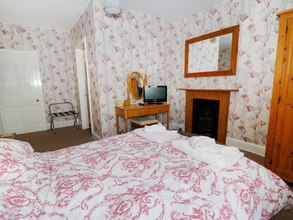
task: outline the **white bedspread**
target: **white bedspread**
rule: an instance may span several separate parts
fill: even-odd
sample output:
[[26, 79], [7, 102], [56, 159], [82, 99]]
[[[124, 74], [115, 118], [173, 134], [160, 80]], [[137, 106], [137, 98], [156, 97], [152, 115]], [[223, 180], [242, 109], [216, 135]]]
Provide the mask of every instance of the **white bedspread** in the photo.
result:
[[[76, 220], [117, 220], [144, 219], [148, 220], [161, 219], [167, 220], [174, 219], [260, 219], [268, 219], [284, 207], [289, 208], [293, 206], [293, 194], [285, 183], [277, 176], [262, 166], [244, 157], [239, 160], [232, 168], [220, 170], [196, 161], [185, 154], [173, 148], [170, 143], [160, 144], [148, 141], [132, 132], [131, 132], [106, 139], [48, 153], [33, 153], [34, 162], [27, 169], [33, 169], [35, 175], [29, 178], [32, 184], [16, 185], [12, 182], [0, 182], [0, 219], [37, 220]], [[182, 135], [180, 139], [186, 139]]]

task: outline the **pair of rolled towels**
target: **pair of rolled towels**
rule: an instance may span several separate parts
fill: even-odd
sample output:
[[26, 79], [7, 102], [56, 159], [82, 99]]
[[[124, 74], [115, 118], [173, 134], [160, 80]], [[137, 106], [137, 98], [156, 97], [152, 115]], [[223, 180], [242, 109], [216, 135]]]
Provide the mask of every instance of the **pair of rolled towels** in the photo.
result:
[[227, 168], [231, 167], [236, 163], [243, 157], [244, 153], [240, 152], [238, 148], [234, 147], [217, 144], [214, 139], [209, 137], [203, 136], [194, 136], [186, 140], [180, 139], [172, 141], [172, 147], [183, 152], [193, 158], [201, 162], [204, 162], [218, 168]]

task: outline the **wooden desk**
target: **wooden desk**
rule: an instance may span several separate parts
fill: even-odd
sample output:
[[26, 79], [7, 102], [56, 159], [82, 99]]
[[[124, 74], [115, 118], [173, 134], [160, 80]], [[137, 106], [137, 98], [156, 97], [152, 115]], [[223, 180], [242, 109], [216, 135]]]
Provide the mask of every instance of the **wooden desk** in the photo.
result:
[[123, 117], [124, 119], [125, 128], [125, 132], [129, 132], [128, 125], [128, 119], [131, 118], [135, 117], [151, 115], [155, 115], [155, 118], [158, 119], [157, 114], [164, 113], [166, 113], [166, 115], [167, 131], [169, 128], [169, 112], [170, 104], [150, 104], [146, 105], [140, 105], [120, 106], [115, 106], [116, 118], [116, 124], [117, 134], [120, 134], [119, 127], [119, 120], [118, 116]]

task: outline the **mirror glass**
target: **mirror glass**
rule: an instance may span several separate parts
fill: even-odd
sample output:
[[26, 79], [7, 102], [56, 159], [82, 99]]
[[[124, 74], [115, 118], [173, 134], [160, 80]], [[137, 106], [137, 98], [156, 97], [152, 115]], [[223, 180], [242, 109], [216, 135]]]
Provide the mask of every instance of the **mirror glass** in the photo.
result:
[[143, 98], [143, 81], [142, 77], [139, 72], [134, 72], [130, 77], [130, 89], [129, 87], [132, 97], [137, 100]]
[[129, 81], [129, 86], [130, 92], [133, 98], [137, 100], [138, 100], [143, 98], [143, 92], [144, 80], [142, 76], [139, 72], [133, 72], [129, 77], [130, 83]]
[[185, 56], [184, 77], [193, 77], [212, 76], [216, 76], [235, 75], [236, 73], [237, 55], [238, 47], [239, 25], [238, 25], [198, 37], [190, 39], [185, 41]]

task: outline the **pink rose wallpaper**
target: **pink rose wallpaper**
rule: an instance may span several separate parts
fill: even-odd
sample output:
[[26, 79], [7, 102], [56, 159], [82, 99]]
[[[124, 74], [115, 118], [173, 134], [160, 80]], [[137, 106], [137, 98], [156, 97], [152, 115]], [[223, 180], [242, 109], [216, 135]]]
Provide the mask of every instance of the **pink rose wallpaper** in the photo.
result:
[[[78, 92], [74, 50], [75, 45], [85, 36], [87, 41], [88, 63], [93, 64], [93, 68], [89, 70], [90, 78], [90, 93], [92, 98], [93, 122], [93, 132], [102, 138], [112, 136], [116, 134], [115, 108], [114, 99], [126, 99], [127, 75], [134, 71], [147, 75], [149, 85], [168, 85], [168, 101], [171, 105], [170, 110], [170, 123], [185, 125], [185, 92], [177, 88], [189, 88], [238, 89], [239, 91], [231, 94], [229, 112], [228, 137], [241, 141], [265, 147], [267, 137], [277, 44], [279, 23], [276, 13], [291, 8], [293, 4], [293, 0], [225, 0], [193, 15], [176, 22], [170, 22], [158, 17], [154, 17], [131, 9], [123, 8], [121, 16], [113, 17], [106, 16], [103, 10], [103, 2], [99, 0], [93, 0], [74, 27], [70, 32], [59, 30], [50, 30], [32, 27], [24, 27], [11, 24], [0, 23], [0, 49], [33, 50], [38, 51], [39, 55], [44, 98], [48, 111], [48, 103], [65, 100], [69, 100], [79, 107], [78, 100]], [[238, 24], [240, 25], [237, 71], [236, 76], [184, 78], [184, 40]], [[160, 118], [165, 121], [165, 116]]]
[[[31, 27], [23, 27], [18, 25], [2, 23], [0, 22], [0, 49], [9, 49], [29, 51], [37, 51], [38, 53], [41, 78], [42, 81], [43, 95], [47, 120], [49, 122], [48, 112], [49, 114], [49, 104], [55, 102], [61, 102], [68, 101], [72, 102], [74, 106], [77, 106], [77, 86], [75, 82], [76, 77], [73, 68], [75, 64], [70, 37], [70, 33], [66, 31]], [[69, 120], [65, 116], [62, 120]], [[56, 119], [57, 122], [60, 119]]]

